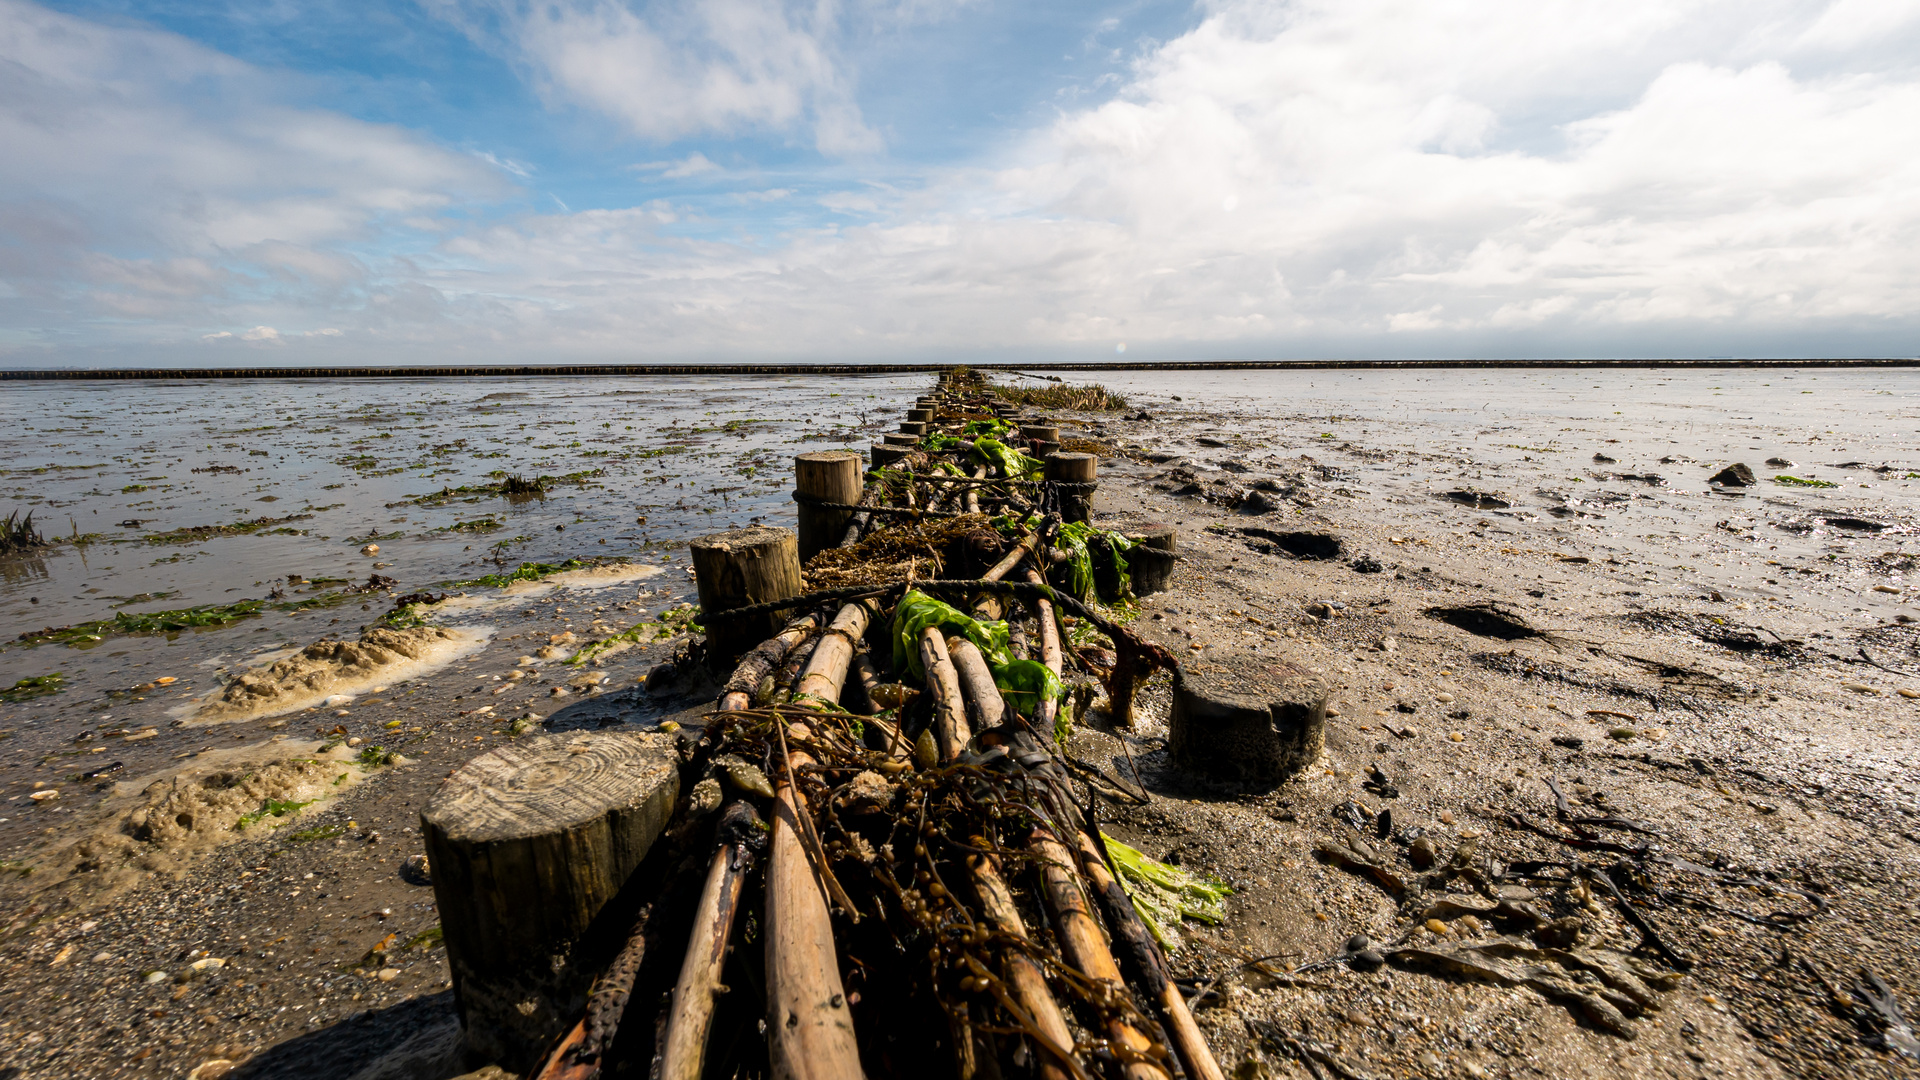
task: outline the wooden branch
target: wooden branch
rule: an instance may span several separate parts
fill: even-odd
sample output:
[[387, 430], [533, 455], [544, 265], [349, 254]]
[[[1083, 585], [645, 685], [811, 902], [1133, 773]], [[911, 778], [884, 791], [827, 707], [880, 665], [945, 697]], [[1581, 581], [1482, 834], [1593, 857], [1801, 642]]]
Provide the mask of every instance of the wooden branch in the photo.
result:
[[660, 1076], [665, 1080], [699, 1080], [704, 1066], [705, 1051], [717, 996], [726, 991], [720, 981], [732, 925], [745, 882], [752, 869], [763, 822], [750, 803], [737, 799], [723, 810], [717, 838], [719, 842], [696, 911], [687, 950], [676, 987], [665, 1039]]
[[[1013, 998], [1042, 1038], [1036, 1041], [1052, 1060], [1042, 1059], [1038, 1064], [1042, 1080], [1087, 1080], [1086, 1073], [1072, 1054], [1075, 1043], [1064, 1015], [1046, 983], [1044, 972], [1029, 956], [1014, 950], [1007, 950], [1003, 976], [1012, 989]], [[1009, 888], [990, 861], [985, 856], [973, 856], [968, 862], [977, 894], [988, 919], [1003, 933], [1024, 941], [1030, 940]]]
[[[1039, 546], [1039, 532], [1028, 533], [995, 565], [982, 575], [982, 580], [995, 581], [1001, 580], [1014, 569]], [[989, 620], [997, 620], [1003, 616], [1003, 602], [998, 594], [986, 593], [976, 598], [973, 605], [974, 617]]]
[[873, 611], [873, 605], [865, 600], [844, 605], [816, 646], [794, 689], [795, 701], [812, 699], [832, 707], [838, 705], [849, 665], [858, 642], [865, 633]]
[[[1038, 596], [1028, 601], [1037, 621], [1042, 663], [1058, 677], [1063, 671], [1063, 655], [1058, 625], [1052, 603]], [[1035, 729], [1049, 736], [1053, 730], [1059, 706], [1058, 700], [1040, 702], [1035, 705], [1033, 720]], [[1030, 583], [1043, 584], [1044, 580], [1037, 570], [1028, 570], [1026, 576]]]
[[864, 652], [855, 656], [850, 665], [849, 674], [850, 678], [847, 690], [843, 692], [843, 697], [851, 699], [850, 711], [866, 716], [872, 716], [882, 711], [882, 707], [874, 700], [874, 693], [881, 681], [870, 654]]
[[1125, 945], [1138, 971], [1138, 980], [1158, 1008], [1162, 1024], [1187, 1073], [1188, 1080], [1227, 1080], [1200, 1031], [1178, 986], [1174, 984], [1163, 953], [1140, 918], [1123, 886], [1115, 879], [1094, 839], [1083, 829], [1077, 835], [1082, 870], [1115, 933], [1113, 939]]
[[[1123, 997], [1128, 993], [1098, 921], [1090, 910], [1079, 875], [1074, 870], [1074, 856], [1044, 827], [1035, 829], [1029, 845], [1039, 861], [1042, 898], [1054, 922], [1055, 931], [1067, 960], [1091, 981], [1106, 984], [1116, 996]], [[1126, 1020], [1116, 1017], [1108, 1022], [1108, 1035], [1117, 1047], [1144, 1055], [1153, 1049], [1154, 1041]], [[1126, 1064], [1122, 1074], [1129, 1080], [1169, 1080], [1169, 1073], [1154, 1063], [1136, 1060]]]
[[1005, 703], [984, 657], [976, 645], [964, 638], [956, 636], [947, 639], [948, 653], [957, 675], [971, 730], [976, 733], [998, 727], [1004, 718]]
[[793, 773], [814, 763], [808, 755], [796, 751], [787, 754], [788, 770], [777, 784], [765, 905], [768, 929], [766, 960], [767, 1030], [771, 1068], [776, 1080], [858, 1080], [863, 1077], [857, 1041], [838, 966], [838, 958], [825, 894], [824, 867], [815, 868], [802, 839], [808, 809], [804, 794], [795, 786]]
[[[965, 494], [965, 511], [970, 514], [976, 514], [981, 512], [978, 487], [967, 487]], [[985, 465], [975, 466], [972, 474], [973, 478], [980, 479], [986, 477], [987, 469]]]
[[810, 614], [791, 622], [778, 634], [757, 646], [742, 659], [725, 685], [717, 706], [717, 711], [739, 711], [750, 707], [752, 696], [759, 685], [817, 625], [817, 619]]
[[934, 706], [933, 730], [942, 762], [951, 762], [961, 754], [972, 737], [967, 718], [965, 702], [960, 687], [960, 681], [949, 654], [945, 638], [937, 627], [928, 627], [921, 632], [919, 647], [928, 690]]

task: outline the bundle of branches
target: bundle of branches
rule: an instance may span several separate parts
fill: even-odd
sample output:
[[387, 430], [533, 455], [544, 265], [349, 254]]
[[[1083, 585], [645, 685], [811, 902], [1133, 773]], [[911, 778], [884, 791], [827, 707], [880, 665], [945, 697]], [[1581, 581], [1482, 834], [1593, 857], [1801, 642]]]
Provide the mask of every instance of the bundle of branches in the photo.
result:
[[1052, 384], [1041, 386], [1011, 386], [994, 384], [991, 388], [1001, 399], [1018, 406], [1057, 410], [1092, 411], [1119, 411], [1127, 408], [1126, 398], [1098, 384]]
[[906, 521], [871, 533], [852, 546], [823, 550], [810, 559], [805, 568], [805, 578], [812, 589], [831, 589], [865, 585], [884, 585], [906, 581], [910, 571], [918, 576], [939, 576], [945, 567], [962, 553], [955, 549], [960, 545], [971, 545], [982, 552], [997, 552], [1003, 546], [984, 513], [957, 517]]

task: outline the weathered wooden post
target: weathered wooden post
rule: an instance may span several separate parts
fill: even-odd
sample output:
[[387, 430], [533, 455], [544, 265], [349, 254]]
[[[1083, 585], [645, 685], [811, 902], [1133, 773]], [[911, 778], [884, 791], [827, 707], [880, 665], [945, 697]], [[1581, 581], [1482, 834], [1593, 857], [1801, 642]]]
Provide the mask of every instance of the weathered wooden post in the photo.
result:
[[805, 453], [795, 456], [795, 491], [800, 500], [798, 504], [798, 555], [802, 564], [820, 551], [836, 547], [844, 533], [852, 511], [810, 505], [812, 499], [852, 506], [859, 503], [863, 490], [861, 460], [857, 453], [843, 450]]
[[1153, 524], [1128, 535], [1136, 545], [1127, 555], [1133, 590], [1136, 596], [1144, 596], [1168, 590], [1177, 561], [1177, 530], [1169, 525]]
[[1269, 789], [1312, 765], [1323, 751], [1328, 690], [1325, 682], [1296, 664], [1274, 659], [1257, 671], [1227, 676], [1188, 670], [1176, 677], [1169, 723], [1169, 752], [1177, 765], [1205, 777]]
[[[1060, 452], [1044, 458], [1044, 478], [1050, 482], [1066, 484], [1091, 484], [1096, 482], [1098, 457], [1092, 454]], [[1092, 495], [1091, 487], [1061, 492], [1061, 517], [1068, 522], [1085, 522], [1089, 520]]]
[[906, 419], [910, 421], [924, 423], [932, 423], [935, 418], [935, 410], [930, 407], [923, 406], [907, 410]]
[[[791, 598], [804, 591], [796, 533], [782, 528], [757, 526], [696, 538], [690, 545], [702, 615], [707, 616], [735, 608]], [[706, 619], [709, 662], [722, 666], [731, 664], [735, 657], [777, 633], [785, 623], [787, 612], [771, 612], [758, 616], [728, 620]]]
[[930, 425], [926, 422], [904, 421], [899, 424], [900, 432], [916, 437], [925, 435]]
[[885, 444], [873, 444], [870, 448], [871, 465], [873, 469], [879, 469], [891, 466], [910, 453], [910, 448]]
[[668, 822], [680, 785], [673, 735], [638, 732], [529, 736], [473, 759], [445, 780], [421, 814], [422, 831], [454, 989], [467, 1044], [472, 1053], [523, 1074], [584, 1007], [601, 956], [574, 957], [574, 948], [645, 856]]

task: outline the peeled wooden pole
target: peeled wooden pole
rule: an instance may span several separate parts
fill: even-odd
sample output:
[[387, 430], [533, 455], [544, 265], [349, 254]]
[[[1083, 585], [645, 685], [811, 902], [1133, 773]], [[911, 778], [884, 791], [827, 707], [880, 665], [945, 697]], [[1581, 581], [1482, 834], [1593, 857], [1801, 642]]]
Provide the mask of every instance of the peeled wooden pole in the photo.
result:
[[848, 669], [859, 640], [865, 634], [874, 606], [866, 600], [844, 605], [822, 636], [794, 688], [794, 700], [812, 699], [831, 707], [838, 706]]
[[1200, 1031], [1177, 985], [1172, 982], [1162, 953], [1135, 911], [1125, 890], [1114, 877], [1095, 841], [1082, 830], [1077, 835], [1082, 871], [1113, 925], [1114, 939], [1125, 944], [1141, 970], [1141, 979], [1160, 1013], [1160, 1020], [1190, 1080], [1227, 1080]]
[[850, 710], [865, 716], [873, 716], [883, 709], [874, 699], [874, 692], [882, 682], [869, 654], [862, 653], [855, 656], [849, 667], [850, 686], [843, 692], [843, 697], [851, 699]]
[[957, 758], [972, 738], [958, 676], [949, 654], [945, 638], [937, 627], [927, 627], [920, 635], [919, 646], [928, 692], [932, 698], [934, 710], [933, 731], [941, 762], [950, 762]]
[[954, 636], [947, 639], [948, 653], [959, 680], [971, 731], [977, 733], [999, 726], [1004, 718], [1005, 704], [983, 654], [972, 642], [963, 637]]
[[[801, 839], [801, 817], [808, 813], [806, 800], [788, 773], [782, 776], [776, 789], [765, 907], [768, 929], [766, 952], [767, 1037], [772, 1074], [779, 1080], [856, 1080], [863, 1077], [859, 1049], [839, 970], [823, 882]], [[788, 769], [797, 771], [814, 763], [808, 755], [794, 750], [788, 754]]]
[[674, 991], [658, 1075], [664, 1080], [700, 1080], [717, 995], [726, 992], [720, 981], [732, 925], [745, 883], [752, 869], [762, 820], [751, 804], [738, 799], [724, 808], [718, 830], [718, 843], [696, 911], [681, 972]]
[[[1039, 548], [1039, 533], [1035, 531], [1026, 535], [997, 563], [982, 575], [982, 580], [999, 581], [1014, 570], [1023, 560]], [[976, 617], [988, 620], [999, 620], [1003, 611], [1002, 602], [997, 594], [983, 592], [973, 603], [973, 612]]]
[[[1047, 1054], [1037, 1063], [1043, 1080], [1066, 1080], [1070, 1074], [1078, 1080], [1085, 1080], [1086, 1074], [1072, 1054], [1075, 1043], [1066, 1019], [1047, 985], [1044, 972], [1029, 956], [1014, 950], [1006, 950], [1003, 977], [1011, 988], [1013, 998], [1043, 1038], [1039, 1046]], [[977, 894], [987, 917], [1001, 932], [1025, 942], [1030, 938], [1007, 884], [990, 861], [984, 856], [973, 856], [968, 862]]]
[[778, 634], [762, 643], [743, 658], [725, 685], [717, 706], [717, 711], [739, 711], [750, 707], [753, 694], [762, 680], [780, 666], [790, 652], [816, 628], [818, 619], [809, 615], [790, 623]]
[[[1088, 907], [1072, 854], [1046, 828], [1036, 828], [1029, 846], [1038, 858], [1042, 898], [1054, 922], [1056, 934], [1068, 961], [1090, 980], [1109, 985], [1116, 995], [1125, 996], [1125, 984], [1098, 922]], [[1108, 1034], [1115, 1044], [1142, 1055], [1154, 1048], [1153, 1040], [1125, 1020], [1116, 1018], [1108, 1022]], [[1132, 1061], [1122, 1071], [1127, 1080], [1169, 1080], [1169, 1072], [1150, 1062]]]
[[[966, 489], [965, 500], [965, 511], [970, 514], [976, 514], [981, 512], [978, 487], [971, 486]], [[987, 469], [985, 465], [975, 466], [971, 476], [976, 480], [985, 478], [987, 474]]]
[[[1058, 677], [1063, 671], [1063, 654], [1052, 602], [1035, 596], [1030, 602], [1038, 627], [1042, 663]], [[1036, 731], [1052, 732], [1059, 705], [1057, 700], [1044, 700], [1035, 705], [1033, 720]], [[1030, 583], [1044, 584], [1044, 579], [1037, 571], [1029, 570], [1025, 576]]]

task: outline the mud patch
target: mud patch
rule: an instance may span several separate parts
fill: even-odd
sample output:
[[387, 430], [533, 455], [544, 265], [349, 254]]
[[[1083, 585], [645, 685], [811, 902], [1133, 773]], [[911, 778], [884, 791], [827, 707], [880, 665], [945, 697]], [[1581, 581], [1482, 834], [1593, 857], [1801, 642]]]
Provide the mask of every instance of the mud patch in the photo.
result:
[[502, 591], [504, 595], [517, 597], [545, 593], [557, 587], [594, 589], [610, 587], [656, 576], [663, 572], [660, 566], [632, 563], [615, 563], [561, 572], [536, 580], [514, 582]]
[[1761, 655], [1778, 659], [1795, 659], [1804, 657], [1806, 652], [1802, 641], [1781, 638], [1762, 628], [1744, 626], [1716, 616], [1669, 612], [1644, 612], [1626, 616], [1628, 623], [1654, 630], [1684, 634], [1743, 655]]
[[1282, 554], [1300, 560], [1331, 560], [1340, 558], [1344, 551], [1344, 545], [1340, 538], [1324, 533], [1297, 531], [1284, 532], [1255, 527], [1247, 527], [1237, 530], [1250, 548], [1264, 554]]
[[1476, 636], [1508, 641], [1524, 640], [1544, 636], [1542, 632], [1534, 628], [1523, 619], [1492, 604], [1426, 608], [1424, 615], [1439, 620]]
[[187, 718], [196, 723], [222, 723], [281, 714], [321, 704], [331, 695], [360, 693], [374, 685], [423, 676], [483, 647], [493, 631], [477, 627], [455, 628], [427, 626], [402, 629], [375, 627], [364, 632], [358, 641], [321, 641], [266, 667], [242, 673]]

